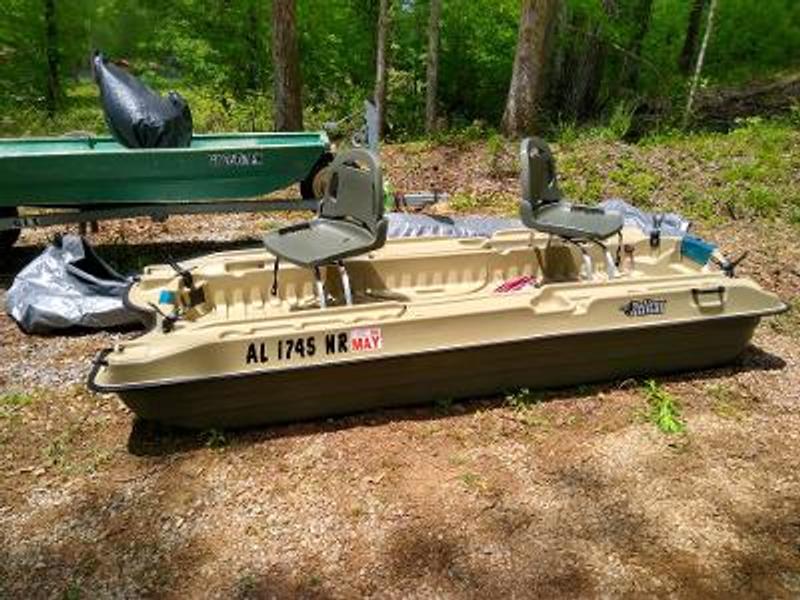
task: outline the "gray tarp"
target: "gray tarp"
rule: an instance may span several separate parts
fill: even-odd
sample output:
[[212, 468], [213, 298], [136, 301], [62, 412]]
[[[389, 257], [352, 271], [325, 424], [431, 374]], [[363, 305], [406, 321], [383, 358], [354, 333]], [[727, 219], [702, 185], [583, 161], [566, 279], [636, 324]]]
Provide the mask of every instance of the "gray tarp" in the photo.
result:
[[497, 231], [524, 227], [520, 221], [516, 219], [482, 216], [456, 216], [452, 217], [409, 213], [388, 213], [388, 238], [426, 237], [489, 237]]
[[[389, 213], [388, 218], [389, 222], [388, 237], [393, 238], [416, 237], [489, 237], [497, 231], [509, 229], [524, 229], [525, 227], [519, 219], [485, 216], [439, 216], [420, 214], [398, 213]], [[599, 206], [611, 212], [617, 212], [623, 215], [626, 225], [637, 227], [649, 235], [654, 226], [654, 214], [643, 211], [622, 200], [612, 199], [601, 202]], [[683, 237], [688, 231], [691, 225], [689, 221], [674, 213], [666, 213], [658, 216], [663, 218], [660, 229], [663, 235]]]
[[47, 248], [18, 274], [7, 294], [6, 311], [26, 333], [45, 334], [73, 328], [86, 328], [101, 329], [141, 324], [140, 315], [124, 305], [123, 298], [131, 282], [117, 273], [97, 256], [90, 246], [80, 236], [68, 235]]
[[655, 214], [641, 210], [620, 199], [609, 199], [600, 203], [599, 206], [610, 212], [617, 212], [622, 214], [626, 225], [639, 227], [645, 233], [649, 235], [654, 230], [654, 217], [658, 216], [662, 219], [660, 226], [661, 233], [666, 236], [684, 237], [692, 226], [690, 221], [675, 213], [661, 213]]

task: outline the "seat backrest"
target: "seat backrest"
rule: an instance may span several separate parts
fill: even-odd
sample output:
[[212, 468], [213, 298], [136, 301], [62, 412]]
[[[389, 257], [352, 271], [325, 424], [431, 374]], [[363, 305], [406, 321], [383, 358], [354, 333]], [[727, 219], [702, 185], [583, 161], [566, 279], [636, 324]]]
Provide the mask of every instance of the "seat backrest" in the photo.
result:
[[351, 149], [337, 155], [330, 167], [331, 173], [324, 197], [320, 204], [319, 217], [330, 219], [344, 219], [354, 221], [362, 225], [375, 235], [379, 234], [379, 226], [384, 216], [384, 207], [382, 171], [378, 159], [371, 152], [361, 149]]
[[555, 160], [547, 143], [540, 138], [532, 137], [522, 140], [520, 152], [522, 200], [531, 208], [535, 208], [539, 205], [561, 201], [562, 196], [558, 186]]

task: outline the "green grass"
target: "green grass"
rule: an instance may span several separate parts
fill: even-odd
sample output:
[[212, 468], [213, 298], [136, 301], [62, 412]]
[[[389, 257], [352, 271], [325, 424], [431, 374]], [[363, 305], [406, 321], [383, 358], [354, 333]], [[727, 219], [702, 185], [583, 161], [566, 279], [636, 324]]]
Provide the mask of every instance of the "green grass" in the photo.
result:
[[210, 429], [202, 432], [201, 436], [206, 447], [211, 449], [218, 450], [225, 448], [229, 444], [229, 440], [224, 431], [216, 429]]
[[646, 416], [647, 420], [653, 424], [662, 432], [669, 435], [685, 432], [686, 426], [681, 416], [681, 410], [679, 400], [652, 379], [645, 382], [644, 391], [648, 406]]
[[[64, 472], [72, 472], [81, 467], [79, 463], [78, 451], [83, 438], [82, 431], [83, 420], [70, 423], [62, 432], [52, 438], [50, 442], [42, 451], [43, 457], [48, 466], [57, 468]], [[102, 459], [96, 458], [96, 464], [102, 463]]]
[[783, 299], [789, 304], [789, 310], [768, 320], [767, 323], [775, 332], [795, 338], [800, 338], [800, 297], [792, 297], [794, 298]]
[[0, 395], [0, 418], [7, 419], [15, 416], [25, 407], [31, 404], [35, 400], [31, 395], [21, 392], [12, 391], [4, 393]]
[[473, 490], [478, 489], [481, 485], [481, 480], [480, 476], [474, 473], [470, 472], [466, 472], [461, 475], [460, 479], [464, 485], [468, 488]]
[[512, 216], [516, 214], [518, 201], [516, 196], [502, 192], [491, 192], [481, 195], [477, 195], [469, 193], [457, 192], [451, 195], [448, 201], [448, 207], [455, 212], [471, 214], [479, 213], [486, 214], [494, 214]]
[[449, 204], [452, 209], [458, 212], [473, 212], [479, 209], [480, 205], [480, 201], [478, 197], [469, 194], [461, 193], [456, 193], [451, 196], [449, 200]]
[[520, 388], [520, 389], [507, 393], [505, 399], [507, 406], [516, 411], [523, 411], [527, 410], [543, 401], [543, 397], [541, 393], [529, 390], [528, 388]]
[[75, 582], [70, 582], [64, 590], [62, 596], [62, 600], [80, 600], [84, 597], [82, 591], [81, 587]]
[[443, 414], [448, 414], [452, 410], [453, 404], [453, 398], [439, 398], [435, 400], [434, 404], [436, 412]]
[[729, 420], [742, 420], [748, 410], [747, 402], [748, 398], [738, 389], [733, 385], [721, 383], [711, 385], [707, 389], [708, 395], [712, 401], [712, 412], [718, 417]]
[[633, 146], [592, 130], [580, 130], [564, 127], [560, 132], [557, 156], [562, 189], [567, 196], [588, 203], [604, 197], [620, 197], [646, 209], [678, 212], [711, 228], [732, 218], [743, 219], [780, 220], [800, 226], [800, 190], [797, 185], [797, 174], [800, 170], [800, 128], [790, 119], [765, 120], [756, 118], [743, 120], [729, 133], [666, 130], [646, 137]]
[[505, 394], [505, 403], [515, 414], [515, 419], [526, 425], [536, 427], [549, 425], [549, 420], [544, 416], [537, 414], [533, 409], [545, 400], [545, 396], [540, 392], [532, 391], [527, 388], [521, 388]]
[[640, 206], [646, 207], [651, 205], [653, 196], [660, 184], [660, 177], [645, 163], [630, 156], [619, 161], [617, 168], [609, 173], [610, 179], [628, 191], [628, 199]]

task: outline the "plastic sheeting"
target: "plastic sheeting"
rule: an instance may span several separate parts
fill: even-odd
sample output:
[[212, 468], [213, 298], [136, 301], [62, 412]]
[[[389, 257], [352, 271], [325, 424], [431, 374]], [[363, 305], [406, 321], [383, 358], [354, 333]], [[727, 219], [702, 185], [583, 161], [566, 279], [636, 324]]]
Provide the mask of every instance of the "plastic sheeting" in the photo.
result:
[[93, 59], [94, 76], [100, 89], [103, 108], [107, 124], [112, 134], [119, 143], [130, 148], [162, 148], [187, 147], [191, 144], [193, 126], [190, 108], [184, 99], [176, 92], [169, 92], [165, 99], [154, 92], [129, 73], [113, 64], [107, 64], [101, 54], [97, 53]]
[[409, 213], [388, 213], [388, 237], [393, 238], [426, 237], [489, 237], [496, 232], [501, 230], [525, 228], [519, 220], [515, 219], [484, 216], [439, 216]]
[[141, 314], [125, 306], [123, 299], [132, 281], [121, 276], [100, 258], [83, 238], [69, 234], [50, 246], [19, 273], [7, 294], [6, 311], [26, 333], [47, 334], [74, 328], [101, 329], [142, 324]]
[[[483, 216], [440, 216], [406, 213], [391, 213], [387, 215], [389, 222], [388, 237], [393, 238], [416, 237], [489, 237], [498, 231], [512, 229], [525, 229], [524, 224], [518, 219]], [[639, 227], [647, 236], [654, 230], [656, 219], [660, 219], [660, 230], [663, 235], [681, 237], [685, 236], [690, 228], [691, 222], [674, 213], [655, 214], [643, 211], [622, 200], [610, 199], [600, 203], [599, 206], [610, 212], [622, 213], [626, 226]]]
[[656, 219], [660, 219], [660, 231], [663, 236], [684, 237], [691, 227], [691, 221], [675, 213], [653, 213], [641, 210], [620, 199], [609, 199], [600, 203], [599, 206], [610, 212], [617, 212], [622, 214], [626, 225], [639, 227], [644, 233], [649, 235], [655, 228]]

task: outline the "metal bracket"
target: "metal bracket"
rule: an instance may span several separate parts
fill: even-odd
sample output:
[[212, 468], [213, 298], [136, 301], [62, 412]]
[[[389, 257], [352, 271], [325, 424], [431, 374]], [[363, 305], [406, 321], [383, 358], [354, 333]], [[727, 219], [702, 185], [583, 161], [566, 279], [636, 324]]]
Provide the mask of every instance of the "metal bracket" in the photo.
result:
[[350, 281], [346, 268], [343, 262], [338, 262], [338, 267], [341, 279], [346, 302], [347, 306], [351, 306], [353, 303], [352, 293]]

